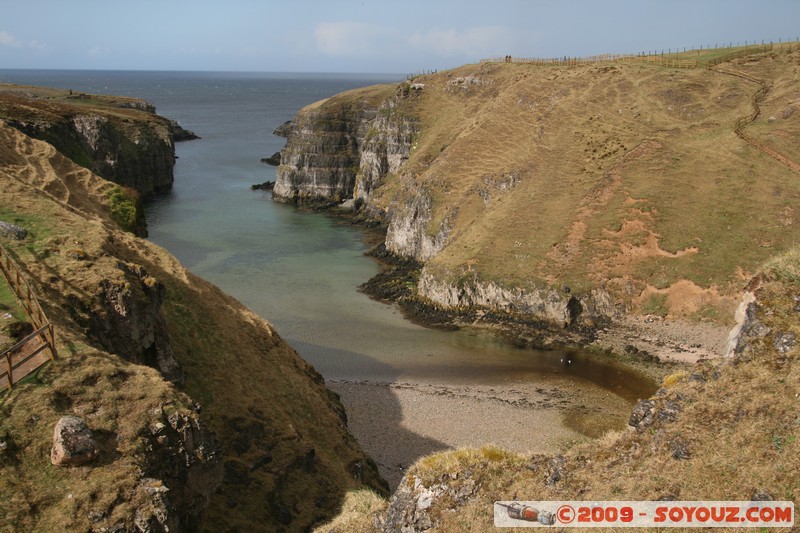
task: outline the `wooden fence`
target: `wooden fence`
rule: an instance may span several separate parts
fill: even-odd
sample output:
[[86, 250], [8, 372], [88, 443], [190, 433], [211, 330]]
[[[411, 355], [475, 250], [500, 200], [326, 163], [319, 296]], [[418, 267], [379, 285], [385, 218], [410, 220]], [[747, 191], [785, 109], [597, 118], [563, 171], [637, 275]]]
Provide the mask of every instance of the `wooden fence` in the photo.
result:
[[[53, 326], [48, 320], [39, 302], [24, 275], [4, 247], [0, 246], [0, 270], [32, 324], [35, 331], [10, 348], [3, 351], [0, 361], [5, 360], [4, 368], [0, 372], [0, 390], [7, 388], [11, 389], [13, 384], [37, 369], [48, 360], [54, 360], [57, 356]], [[46, 351], [50, 352], [48, 358], [41, 355]]]
[[705, 66], [711, 67], [715, 65], [748, 55], [767, 52], [773, 50], [774, 45], [770, 44], [769, 45], [757, 46], [747, 48], [730, 52], [709, 60], [705, 62]]
[[750, 114], [737, 120], [734, 126], [734, 133], [743, 140], [758, 150], [788, 167], [796, 172], [800, 172], [800, 164], [787, 156], [767, 146], [745, 132], [745, 127], [754, 122], [761, 112], [760, 107], [760, 103], [770, 90], [770, 85], [764, 80], [745, 72], [716, 68], [715, 71], [725, 74], [734, 76], [759, 84], [760, 88], [750, 99], [752, 110]]

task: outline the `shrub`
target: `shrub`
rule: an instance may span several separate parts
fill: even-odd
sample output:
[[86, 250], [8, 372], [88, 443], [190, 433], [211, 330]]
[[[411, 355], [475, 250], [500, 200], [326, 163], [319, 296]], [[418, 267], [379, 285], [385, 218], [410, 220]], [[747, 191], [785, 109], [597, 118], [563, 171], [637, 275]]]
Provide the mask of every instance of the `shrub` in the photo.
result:
[[133, 189], [126, 187], [115, 186], [108, 194], [111, 210], [111, 215], [113, 219], [123, 230], [135, 233], [141, 222], [142, 218], [141, 207], [138, 192]]

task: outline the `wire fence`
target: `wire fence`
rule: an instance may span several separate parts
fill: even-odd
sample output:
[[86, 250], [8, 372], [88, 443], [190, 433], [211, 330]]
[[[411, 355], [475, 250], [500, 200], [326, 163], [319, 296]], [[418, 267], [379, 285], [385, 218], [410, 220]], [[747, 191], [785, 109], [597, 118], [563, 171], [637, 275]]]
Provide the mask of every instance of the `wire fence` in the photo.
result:
[[773, 50], [793, 51], [800, 49], [800, 37], [792, 41], [783, 41], [758, 44], [746, 42], [744, 46], [730, 46], [699, 48], [687, 50], [684, 46], [683, 51], [670, 49], [666, 50], [642, 52], [638, 54], [604, 54], [586, 57], [536, 58], [515, 57], [511, 56], [489, 58], [480, 60], [480, 64], [491, 63], [521, 63], [542, 66], [573, 66], [606, 62], [656, 65], [668, 68], [692, 68], [709, 67], [747, 55], [769, 52]]

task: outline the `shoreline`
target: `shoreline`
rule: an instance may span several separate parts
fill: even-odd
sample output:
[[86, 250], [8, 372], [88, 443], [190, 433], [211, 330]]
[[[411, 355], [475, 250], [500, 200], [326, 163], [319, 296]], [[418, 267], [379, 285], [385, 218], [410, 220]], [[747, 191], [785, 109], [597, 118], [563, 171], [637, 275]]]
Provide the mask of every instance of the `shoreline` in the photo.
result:
[[627, 315], [617, 319], [609, 319], [595, 326], [579, 325], [560, 327], [546, 321], [495, 311], [479, 309], [454, 310], [438, 307], [417, 296], [411, 287], [417, 282], [422, 265], [415, 260], [394, 256], [381, 242], [366, 254], [382, 264], [382, 272], [359, 286], [359, 290], [375, 300], [397, 305], [408, 320], [424, 327], [442, 329], [480, 328], [492, 331], [514, 346], [541, 350], [564, 349], [583, 349], [604, 351], [623, 362], [635, 362], [637, 367], [642, 365], [680, 364], [691, 365], [703, 359], [722, 357], [731, 327], [705, 322], [694, 322], [651, 315]]
[[376, 463], [382, 476], [389, 482], [390, 490], [395, 490], [409, 467], [422, 457], [447, 450], [492, 444], [516, 453], [556, 454], [575, 444], [611, 431], [623, 429], [628, 417], [621, 420], [620, 416], [630, 411], [630, 403], [610, 392], [582, 388], [557, 379], [555, 383], [536, 382], [486, 386], [476, 385], [439, 385], [411, 382], [339, 381], [326, 381], [327, 386], [338, 395], [348, 414], [348, 428]]
[[[339, 395], [349, 417], [348, 428], [377, 464], [380, 472], [394, 490], [409, 467], [419, 458], [441, 451], [492, 444], [516, 453], [557, 454], [576, 443], [600, 437], [606, 432], [625, 429], [633, 405], [612, 392], [595, 395], [583, 405], [578, 399], [586, 392], [571, 383], [530, 383], [496, 386], [469, 385], [463, 386], [416, 383], [331, 380], [326, 385]], [[380, 273], [359, 286], [359, 290], [373, 299], [398, 306], [406, 319], [424, 327], [451, 330], [470, 328], [488, 330], [510, 344], [523, 349], [581, 349], [610, 358], [650, 378], [658, 385], [666, 376], [689, 368], [702, 359], [722, 357], [730, 328], [714, 324], [650, 316], [632, 315], [593, 326], [574, 326], [560, 328], [546, 322], [484, 310], [456, 310], [442, 309], [419, 298], [413, 290], [422, 265], [414, 260], [395, 256], [386, 250], [383, 238], [385, 228], [362, 224], [355, 212], [338, 208], [321, 210], [342, 223], [360, 226], [364, 231], [365, 242], [373, 247], [365, 254], [381, 264]]]

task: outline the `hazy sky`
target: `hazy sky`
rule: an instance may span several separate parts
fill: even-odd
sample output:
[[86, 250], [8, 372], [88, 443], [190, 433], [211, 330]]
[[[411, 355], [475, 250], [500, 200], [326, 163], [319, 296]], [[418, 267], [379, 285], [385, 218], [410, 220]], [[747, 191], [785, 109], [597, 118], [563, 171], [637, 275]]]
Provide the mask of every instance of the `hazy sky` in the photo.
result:
[[796, 38], [800, 32], [800, 0], [391, 0], [149, 0], [127, 1], [103, 0], [0, 0], [0, 68], [136, 69], [141, 70], [227, 70], [309, 72], [373, 72], [406, 73], [453, 67], [488, 57], [511, 55], [530, 57], [586, 56], [609, 52], [624, 53], [728, 42]]

